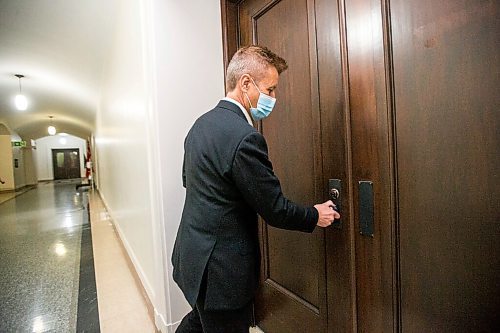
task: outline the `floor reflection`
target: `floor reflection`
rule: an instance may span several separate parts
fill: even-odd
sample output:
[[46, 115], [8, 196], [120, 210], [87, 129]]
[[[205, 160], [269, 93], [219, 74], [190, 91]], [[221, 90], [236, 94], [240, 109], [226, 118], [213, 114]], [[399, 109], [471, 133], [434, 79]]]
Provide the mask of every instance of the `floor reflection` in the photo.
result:
[[0, 204], [0, 332], [45, 332], [49, 331], [62, 332], [72, 332], [76, 331], [80, 260], [80, 247], [82, 226], [89, 222], [84, 217], [83, 211], [86, 204], [86, 195], [82, 195], [74, 190], [79, 180], [60, 183], [42, 183], [35, 189], [26, 192]]

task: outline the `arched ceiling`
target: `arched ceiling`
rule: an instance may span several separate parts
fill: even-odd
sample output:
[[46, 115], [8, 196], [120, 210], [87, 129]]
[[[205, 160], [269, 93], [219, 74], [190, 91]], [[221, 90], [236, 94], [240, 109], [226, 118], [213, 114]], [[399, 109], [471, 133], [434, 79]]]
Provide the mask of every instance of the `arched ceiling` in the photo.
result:
[[[117, 0], [87, 0], [83, 1], [71, 0], [0, 0], [0, 121], [24, 138], [36, 139], [47, 135], [50, 115], [54, 116], [53, 122], [59, 132], [65, 132], [85, 139], [94, 131], [95, 119], [103, 77], [103, 72], [111, 45], [114, 24], [113, 15]], [[13, 98], [19, 91], [19, 83], [15, 74], [25, 75], [21, 82], [23, 92], [30, 101], [27, 111], [18, 111], [14, 106]]]

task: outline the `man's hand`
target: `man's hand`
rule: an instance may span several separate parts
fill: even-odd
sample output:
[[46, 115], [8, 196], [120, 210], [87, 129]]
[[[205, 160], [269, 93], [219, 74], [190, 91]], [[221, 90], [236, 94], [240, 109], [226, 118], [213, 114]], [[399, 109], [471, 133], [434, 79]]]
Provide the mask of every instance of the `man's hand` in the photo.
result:
[[340, 219], [340, 214], [333, 209], [335, 206], [331, 200], [321, 204], [318, 204], [314, 206], [317, 210], [319, 214], [317, 225], [321, 227], [327, 227], [331, 225], [333, 223], [334, 219]]

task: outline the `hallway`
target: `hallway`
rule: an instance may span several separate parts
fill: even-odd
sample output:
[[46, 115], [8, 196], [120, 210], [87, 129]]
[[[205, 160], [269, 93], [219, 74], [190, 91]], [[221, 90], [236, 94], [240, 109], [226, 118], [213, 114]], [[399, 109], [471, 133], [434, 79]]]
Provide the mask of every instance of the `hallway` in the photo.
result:
[[[154, 332], [154, 325], [145, 300], [123, 249], [98, 195], [84, 191], [76, 191], [75, 186], [80, 180], [44, 182], [36, 187], [0, 204], [0, 332], [65, 332], [86, 331], [90, 332], [107, 331], [134, 332], [138, 330], [145, 332]], [[88, 211], [89, 198], [91, 202], [92, 231]], [[94, 265], [97, 270], [94, 275]]]
[[[27, 247], [42, 256], [50, 256], [56, 266], [69, 265], [76, 271], [59, 278], [69, 284], [67, 306], [61, 315], [71, 328], [77, 326], [77, 290], [80, 280], [79, 269], [81, 233], [84, 225], [84, 201], [74, 204], [74, 186], [67, 186], [66, 208], [49, 209], [46, 203], [54, 204], [56, 195], [53, 190], [64, 186], [40, 183], [55, 179], [53, 150], [79, 148], [81, 177], [85, 177], [90, 165], [98, 194], [95, 201], [99, 208], [94, 209], [92, 195], [89, 199], [91, 210], [92, 228], [100, 331], [130, 331], [145, 318], [146, 324], [136, 331], [147, 332], [153, 321], [161, 332], [172, 332], [190, 308], [173, 279], [170, 258], [180, 219], [185, 192], [181, 180], [183, 140], [193, 121], [224, 96], [224, 57], [221, 39], [221, 1], [175, 1], [139, 0], [110, 1], [38, 0], [0, 1], [1, 40], [0, 59], [0, 220], [2, 248], [16, 245], [16, 249], [1, 255], [0, 300], [19, 300], [20, 284], [6, 279], [27, 272], [9, 268], [10, 262], [39, 262], [44, 259], [22, 259]], [[21, 327], [19, 320], [23, 320], [24, 331], [33, 326], [34, 314], [49, 322], [43, 324], [48, 327], [59, 320], [28, 301], [26, 309], [12, 303], [0, 309], [0, 332], [5, 326]], [[210, 83], [194, 81], [186, 73], [187, 68], [199, 68]], [[43, 272], [44, 265], [27, 287], [37, 288], [50, 275]], [[15, 103], [16, 96], [21, 93], [29, 101], [26, 110], [20, 110]], [[54, 242], [63, 242], [67, 253], [63, 257], [54, 254]], [[10, 199], [14, 192], [37, 183], [39, 188]], [[34, 239], [45, 233], [52, 235], [37, 250]], [[135, 296], [129, 296], [120, 288], [130, 285], [136, 289]], [[28, 214], [20, 206], [41, 209]], [[140, 300], [141, 310], [132, 310], [135, 300]], [[49, 127], [56, 129], [56, 135], [49, 135]], [[124, 330], [109, 328], [120, 323]], [[105, 235], [95, 236], [97, 230], [106, 231]], [[68, 244], [69, 231], [76, 233]], [[65, 220], [67, 211], [76, 210], [70, 216]], [[119, 262], [122, 268], [109, 267]], [[98, 251], [99, 241], [104, 247]], [[143, 301], [146, 292], [148, 300]]]

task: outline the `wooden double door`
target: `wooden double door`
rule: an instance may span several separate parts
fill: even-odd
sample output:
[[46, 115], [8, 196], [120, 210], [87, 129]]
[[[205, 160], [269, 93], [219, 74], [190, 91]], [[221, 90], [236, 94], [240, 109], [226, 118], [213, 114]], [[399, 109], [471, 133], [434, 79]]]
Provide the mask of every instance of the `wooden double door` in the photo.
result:
[[80, 160], [80, 154], [78, 148], [72, 148], [68, 149], [52, 149], [52, 156], [53, 168], [54, 180], [79, 178], [81, 177]]
[[262, 286], [256, 300], [256, 323], [266, 332], [494, 332], [499, 326], [500, 274], [500, 141], [499, 56], [500, 28], [497, 2], [493, 0], [476, 1], [456, 0], [254, 0], [236, 1], [222, 0], [223, 34], [226, 66], [237, 47], [256, 43], [267, 46], [288, 61], [289, 69], [280, 76], [275, 112], [258, 125], [268, 142], [271, 160], [287, 197], [306, 205], [327, 201], [332, 185], [339, 190], [342, 218], [340, 225], [305, 234], [275, 229], [260, 223]]

